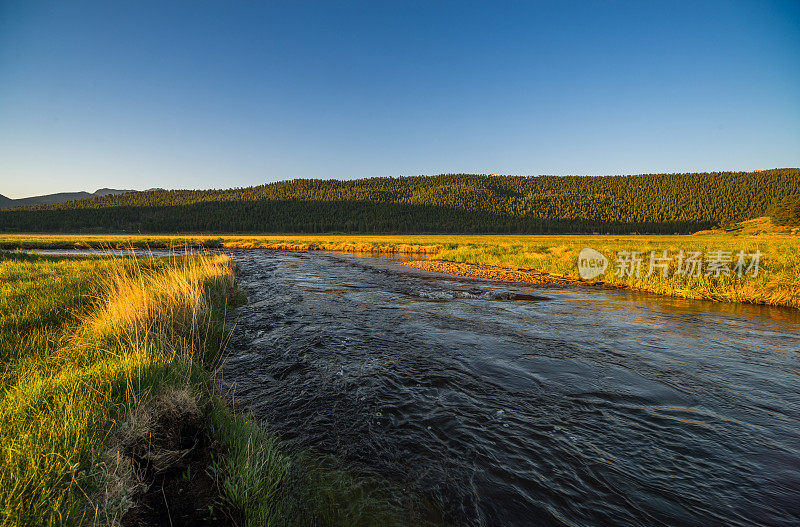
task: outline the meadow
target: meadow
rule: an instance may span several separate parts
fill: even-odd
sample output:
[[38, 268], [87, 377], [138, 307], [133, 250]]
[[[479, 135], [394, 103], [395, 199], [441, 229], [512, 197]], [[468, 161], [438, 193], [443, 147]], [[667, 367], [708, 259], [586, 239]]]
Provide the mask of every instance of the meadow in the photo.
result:
[[242, 297], [234, 282], [235, 268], [226, 256], [204, 254], [158, 258], [46, 256], [0, 252], [0, 525], [91, 525], [194, 524], [208, 520], [245, 525], [397, 525], [414, 521], [408, 500], [388, 483], [368, 475], [352, 476], [331, 458], [291, 449], [217, 393], [214, 375], [227, 339], [226, 314]]
[[[727, 231], [709, 231], [692, 235], [273, 235], [253, 236], [231, 235], [218, 236], [96, 235], [0, 235], [0, 248], [66, 248], [141, 247], [161, 248], [192, 247], [286, 250], [319, 250], [396, 255], [416, 255], [432, 259], [467, 264], [477, 264], [516, 269], [532, 270], [580, 280], [577, 263], [580, 250], [585, 247], [596, 249], [609, 258], [609, 267], [604, 275], [587, 282], [649, 292], [676, 297], [800, 307], [800, 238], [794, 230], [777, 228], [765, 218], [741, 223]], [[734, 271], [727, 276], [705, 275], [705, 266], [699, 276], [677, 275], [677, 253], [699, 251], [704, 263], [717, 250], [731, 252], [729, 268], [733, 271], [738, 253], [743, 250], [749, 264], [752, 259], [748, 256], [760, 252], [758, 274], [739, 277]], [[618, 275], [617, 255], [623, 251], [638, 251], [642, 260], [639, 275]], [[665, 249], [670, 260], [666, 278], [658, 267], [651, 275], [648, 267], [652, 250], [660, 257]]]

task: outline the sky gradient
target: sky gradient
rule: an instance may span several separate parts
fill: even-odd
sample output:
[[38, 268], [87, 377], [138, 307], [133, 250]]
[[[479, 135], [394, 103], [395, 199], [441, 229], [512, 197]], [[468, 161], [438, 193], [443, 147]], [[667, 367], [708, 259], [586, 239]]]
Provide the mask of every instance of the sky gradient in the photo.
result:
[[0, 1], [0, 194], [14, 198], [55, 192], [115, 188], [229, 188], [295, 178], [352, 178], [461, 172], [527, 175], [604, 174], [736, 170], [800, 166], [800, 2], [285, 2], [35, 2]]

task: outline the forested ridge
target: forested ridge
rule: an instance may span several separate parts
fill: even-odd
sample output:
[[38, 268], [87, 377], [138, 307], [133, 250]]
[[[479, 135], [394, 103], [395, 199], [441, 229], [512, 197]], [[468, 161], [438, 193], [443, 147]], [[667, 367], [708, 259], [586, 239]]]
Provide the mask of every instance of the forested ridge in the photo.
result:
[[538, 176], [534, 177], [456, 174], [432, 176], [338, 180], [297, 179], [252, 187], [221, 190], [152, 190], [73, 201], [65, 203], [0, 211], [0, 232], [130, 232], [309, 233], [332, 232], [367, 233], [685, 233], [752, 218], [767, 212], [775, 201], [800, 193], [800, 169], [791, 168], [751, 172], [728, 172], [618, 176]]

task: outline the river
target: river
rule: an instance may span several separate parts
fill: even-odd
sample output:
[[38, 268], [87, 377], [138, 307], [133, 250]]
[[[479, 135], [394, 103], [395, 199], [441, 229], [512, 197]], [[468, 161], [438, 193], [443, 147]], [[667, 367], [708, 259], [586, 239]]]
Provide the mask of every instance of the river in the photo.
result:
[[291, 443], [318, 452], [334, 454], [355, 472], [375, 473], [409, 487], [439, 504], [449, 521], [462, 525], [798, 525], [800, 511], [800, 314], [789, 309], [680, 300], [615, 290], [510, 285], [438, 275], [402, 266], [398, 259], [301, 252], [232, 251], [240, 270], [239, 281], [250, 301], [235, 312], [236, 328], [222, 369], [224, 383], [234, 388], [236, 401]]

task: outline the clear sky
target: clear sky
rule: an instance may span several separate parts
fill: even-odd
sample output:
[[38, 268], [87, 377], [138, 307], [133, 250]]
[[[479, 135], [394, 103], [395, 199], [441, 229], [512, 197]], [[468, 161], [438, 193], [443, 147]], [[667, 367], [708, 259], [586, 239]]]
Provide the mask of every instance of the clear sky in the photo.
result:
[[800, 2], [382, 2], [139, 1], [43, 2], [0, 0], [0, 193], [11, 197], [100, 188], [227, 188], [295, 178], [351, 178], [463, 172], [517, 174], [616, 174], [800, 167]]

